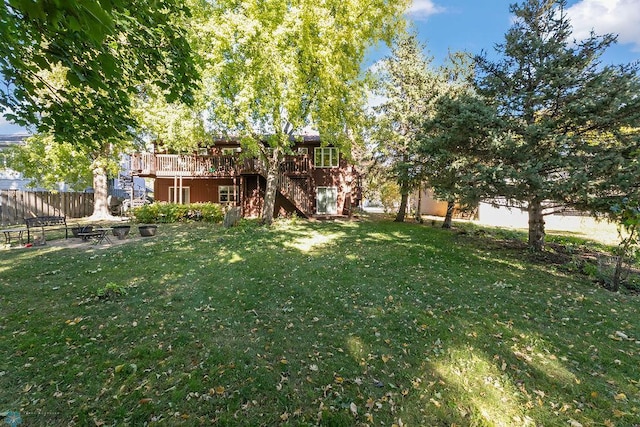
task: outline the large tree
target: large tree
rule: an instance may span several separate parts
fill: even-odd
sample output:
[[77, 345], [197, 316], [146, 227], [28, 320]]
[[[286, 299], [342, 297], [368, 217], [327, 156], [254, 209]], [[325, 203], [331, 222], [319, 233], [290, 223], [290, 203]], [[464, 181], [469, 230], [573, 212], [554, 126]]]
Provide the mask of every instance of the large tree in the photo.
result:
[[616, 134], [624, 125], [637, 125], [640, 114], [640, 87], [638, 83], [638, 65], [605, 66], [600, 62], [601, 54], [617, 40], [613, 35], [596, 36], [592, 34], [585, 40], [575, 42], [565, 8], [566, 0], [528, 0], [509, 8], [515, 17], [513, 25], [506, 35], [505, 42], [496, 46], [499, 59], [494, 61], [483, 55], [476, 57], [476, 91], [493, 106], [500, 121], [500, 137], [487, 139], [481, 181], [487, 196], [500, 197], [519, 203], [529, 211], [529, 247], [536, 251], [543, 250], [545, 237], [544, 218], [548, 201], [578, 205], [594, 195], [581, 189], [581, 184], [596, 178], [586, 176], [585, 170], [595, 170], [588, 165], [596, 162], [605, 145], [593, 143], [589, 135]]
[[400, 190], [401, 199], [395, 221], [401, 222], [405, 219], [409, 194], [418, 187], [425, 178], [424, 171], [416, 155], [417, 136], [422, 122], [430, 116], [433, 103], [444, 90], [444, 82], [440, 75], [431, 68], [432, 59], [425, 55], [424, 48], [418, 41], [414, 34], [400, 34], [394, 41], [390, 56], [382, 60], [377, 66], [377, 77], [379, 81], [378, 95], [385, 100], [375, 108], [375, 124], [371, 139], [375, 146], [374, 155], [382, 169], [388, 173], [388, 177], [396, 182]]
[[197, 32], [204, 61], [202, 72], [205, 98], [209, 103], [210, 124], [216, 133], [240, 138], [244, 151], [262, 158], [266, 168], [266, 189], [263, 221], [270, 224], [273, 218], [279, 166], [284, 154], [289, 153], [294, 142], [292, 136], [310, 125], [317, 129], [324, 143], [330, 143], [340, 148], [342, 155], [349, 155], [349, 149], [363, 122], [364, 84], [361, 74], [361, 65], [368, 47], [380, 41], [389, 42], [402, 25], [402, 14], [409, 2], [405, 0], [329, 0], [321, 2], [306, 0], [242, 1], [223, 0], [199, 5], [208, 10], [194, 28]]
[[431, 115], [420, 122], [422, 126], [417, 137], [417, 154], [427, 177], [428, 184], [433, 190], [436, 197], [447, 202], [447, 209], [442, 228], [451, 228], [454, 210], [457, 204], [465, 208], [474, 206], [478, 200], [475, 183], [481, 156], [478, 152], [488, 135], [486, 131], [490, 129], [488, 117], [494, 116], [492, 111], [476, 98], [470, 83], [473, 73], [471, 57], [467, 53], [458, 52], [450, 55], [447, 62], [440, 71], [443, 79], [446, 83], [443, 93], [433, 105]]
[[[197, 75], [183, 26], [188, 11], [182, 2], [175, 0], [160, 0], [152, 2], [141, 0], [89, 0], [81, 2], [62, 2], [51, 0], [3, 0], [0, 4], [0, 74], [5, 83], [0, 88], [0, 107], [11, 121], [34, 128], [43, 135], [51, 135], [56, 142], [77, 145], [79, 151], [109, 157], [118, 155], [112, 148], [132, 139], [136, 128], [130, 101], [147, 85], [158, 87], [169, 100], [180, 99], [188, 103], [192, 96], [192, 84]], [[93, 167], [96, 194], [105, 194], [105, 200], [96, 199], [96, 215], [106, 215], [106, 164], [110, 158], [98, 158]]]

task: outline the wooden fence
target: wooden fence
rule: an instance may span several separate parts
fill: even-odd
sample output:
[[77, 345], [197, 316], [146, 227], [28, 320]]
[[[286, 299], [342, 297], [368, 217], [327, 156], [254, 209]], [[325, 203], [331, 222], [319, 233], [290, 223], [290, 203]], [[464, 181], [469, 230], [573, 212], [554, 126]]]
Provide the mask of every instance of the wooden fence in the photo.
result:
[[65, 216], [68, 218], [78, 218], [89, 216], [93, 213], [93, 193], [75, 192], [60, 192], [56, 193], [40, 191], [0, 190], [0, 224], [5, 225], [24, 224], [24, 218], [38, 216]]

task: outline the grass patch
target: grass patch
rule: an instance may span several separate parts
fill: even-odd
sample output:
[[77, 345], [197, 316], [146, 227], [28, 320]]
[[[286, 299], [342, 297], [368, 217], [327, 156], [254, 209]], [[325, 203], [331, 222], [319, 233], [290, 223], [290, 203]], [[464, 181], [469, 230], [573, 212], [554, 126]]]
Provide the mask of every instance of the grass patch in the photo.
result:
[[167, 224], [156, 237], [107, 248], [62, 249], [51, 247], [4, 251], [0, 260], [0, 411], [19, 411], [26, 425], [174, 425], [394, 425], [579, 425], [633, 425], [640, 422], [640, 334], [638, 296], [608, 293], [585, 278], [523, 256], [523, 252], [491, 243], [491, 239], [475, 234], [461, 234], [429, 226], [388, 222], [282, 222], [269, 229], [246, 220], [233, 229], [199, 223]]

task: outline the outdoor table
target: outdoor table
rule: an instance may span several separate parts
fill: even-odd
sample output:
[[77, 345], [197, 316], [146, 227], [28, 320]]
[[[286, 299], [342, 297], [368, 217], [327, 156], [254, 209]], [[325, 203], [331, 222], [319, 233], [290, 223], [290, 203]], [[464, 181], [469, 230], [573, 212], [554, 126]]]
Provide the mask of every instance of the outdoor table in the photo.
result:
[[10, 245], [11, 243], [12, 238], [12, 234], [17, 237], [18, 242], [21, 244], [23, 243], [23, 233], [27, 230], [25, 229], [2, 229], [4, 230], [0, 230], [4, 235], [5, 239], [5, 243]]
[[93, 240], [94, 244], [98, 244], [102, 243], [106, 241], [108, 243], [112, 243], [107, 234], [107, 232], [111, 231], [111, 228], [96, 228], [91, 231], [78, 233], [78, 237], [80, 237], [84, 240], [89, 240], [89, 239]]

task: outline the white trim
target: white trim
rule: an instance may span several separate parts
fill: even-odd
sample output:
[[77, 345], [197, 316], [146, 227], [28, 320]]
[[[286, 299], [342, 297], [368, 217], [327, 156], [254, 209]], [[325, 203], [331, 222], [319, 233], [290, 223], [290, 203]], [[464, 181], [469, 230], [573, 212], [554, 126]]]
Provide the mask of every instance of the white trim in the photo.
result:
[[175, 200], [177, 195], [176, 188], [180, 189], [181, 187], [182, 193], [182, 199], [181, 204], [190, 204], [190, 187], [180, 186], [176, 187], [174, 186], [170, 186], [169, 189], [168, 199], [169, 203], [180, 203], [180, 200]]
[[[218, 195], [219, 203], [224, 204], [233, 204], [237, 202], [238, 198], [239, 190], [238, 186], [232, 185], [219, 185], [218, 188]], [[225, 195], [227, 200], [223, 200], [223, 192]], [[224, 188], [224, 193], [223, 191]]]
[[338, 148], [334, 147], [314, 147], [314, 166], [317, 168], [335, 168], [339, 167], [339, 153]]

